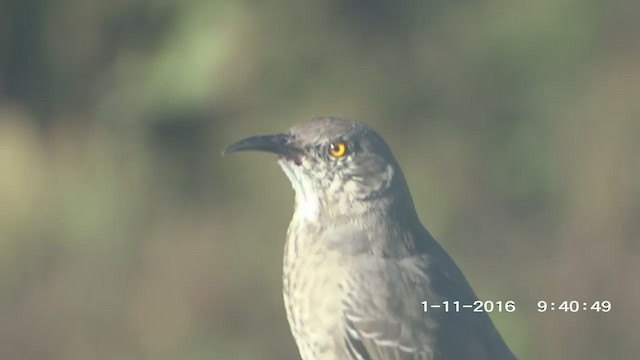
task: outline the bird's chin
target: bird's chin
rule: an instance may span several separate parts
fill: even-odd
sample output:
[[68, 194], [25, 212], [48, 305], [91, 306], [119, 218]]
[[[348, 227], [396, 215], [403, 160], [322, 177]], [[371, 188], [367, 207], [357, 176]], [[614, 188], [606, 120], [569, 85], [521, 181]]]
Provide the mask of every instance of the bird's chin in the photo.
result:
[[282, 165], [294, 165], [299, 166], [302, 164], [302, 160], [300, 156], [298, 155], [279, 155], [278, 158], [278, 162]]

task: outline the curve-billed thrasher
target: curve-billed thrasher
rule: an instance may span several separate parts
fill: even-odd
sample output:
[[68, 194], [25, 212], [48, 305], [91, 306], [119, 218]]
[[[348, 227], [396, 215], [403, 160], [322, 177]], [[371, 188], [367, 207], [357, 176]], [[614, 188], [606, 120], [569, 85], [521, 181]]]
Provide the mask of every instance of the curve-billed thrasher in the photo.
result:
[[450, 309], [424, 308], [422, 302], [441, 304], [446, 301], [472, 305], [477, 298], [459, 268], [422, 225], [417, 216], [411, 196], [401, 170], [388, 147], [378, 134], [364, 124], [335, 118], [316, 118], [292, 128], [288, 133], [253, 137], [238, 142], [228, 147], [225, 153], [248, 150], [257, 150], [279, 154], [278, 162], [291, 182], [295, 192], [295, 212], [287, 233], [284, 255], [284, 301], [291, 330], [304, 360], [427, 360], [498, 360], [515, 358], [485, 313], [466, 308]]

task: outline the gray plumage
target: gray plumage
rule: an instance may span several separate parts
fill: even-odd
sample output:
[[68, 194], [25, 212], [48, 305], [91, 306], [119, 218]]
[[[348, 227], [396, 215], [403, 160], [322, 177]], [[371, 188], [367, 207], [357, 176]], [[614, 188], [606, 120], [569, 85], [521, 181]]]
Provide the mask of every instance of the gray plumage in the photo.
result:
[[283, 291], [288, 320], [302, 358], [306, 360], [490, 360], [515, 359], [486, 314], [463, 309], [459, 312], [430, 309], [424, 313], [421, 302], [440, 303], [446, 300], [472, 305], [477, 298], [459, 268], [423, 226], [419, 220], [403, 174], [386, 143], [375, 131], [361, 123], [333, 118], [317, 118], [292, 128], [288, 133], [254, 137], [233, 144], [226, 151], [260, 150], [279, 154], [278, 162], [295, 189], [295, 212], [287, 233], [284, 256]]

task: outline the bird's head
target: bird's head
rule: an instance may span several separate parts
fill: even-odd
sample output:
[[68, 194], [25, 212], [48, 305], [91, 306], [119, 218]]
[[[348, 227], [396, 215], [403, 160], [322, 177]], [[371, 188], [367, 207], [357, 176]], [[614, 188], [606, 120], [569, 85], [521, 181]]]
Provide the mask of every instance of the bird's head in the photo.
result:
[[279, 155], [279, 164], [291, 182], [296, 194], [296, 214], [310, 218], [324, 215], [333, 216], [345, 216], [397, 205], [409, 206], [413, 210], [413, 205], [402, 173], [388, 146], [376, 132], [362, 123], [330, 117], [313, 119], [295, 126], [288, 133], [250, 137], [235, 143], [226, 148], [225, 153], [252, 150], [271, 152]]

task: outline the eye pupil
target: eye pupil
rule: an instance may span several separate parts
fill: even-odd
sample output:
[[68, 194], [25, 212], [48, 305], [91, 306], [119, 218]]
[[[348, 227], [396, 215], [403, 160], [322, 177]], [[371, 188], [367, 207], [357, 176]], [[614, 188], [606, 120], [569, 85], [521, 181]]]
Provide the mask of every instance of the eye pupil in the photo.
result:
[[330, 155], [336, 158], [342, 157], [342, 156], [346, 155], [347, 151], [347, 145], [343, 142], [335, 142], [330, 144], [329, 151]]

